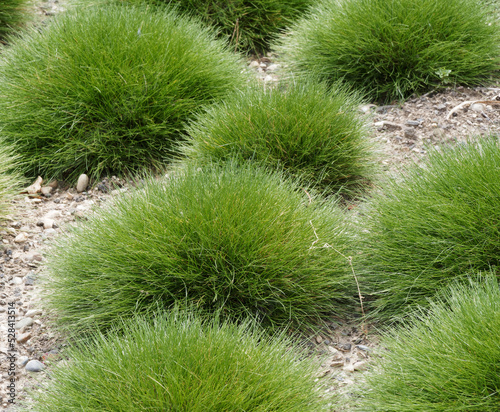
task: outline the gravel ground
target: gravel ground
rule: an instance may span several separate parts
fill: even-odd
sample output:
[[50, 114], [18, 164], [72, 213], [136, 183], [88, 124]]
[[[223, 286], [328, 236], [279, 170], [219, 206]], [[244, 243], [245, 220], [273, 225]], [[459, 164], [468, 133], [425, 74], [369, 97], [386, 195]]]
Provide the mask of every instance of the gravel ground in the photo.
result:
[[[45, 369], [59, 360], [65, 341], [47, 326], [47, 318], [40, 301], [38, 281], [43, 275], [44, 254], [53, 237], [64, 231], [67, 226], [85, 218], [95, 208], [108, 201], [117, 191], [128, 190], [129, 184], [113, 177], [100, 182], [98, 188], [77, 192], [75, 181], [69, 186], [56, 187], [55, 182], [43, 182], [42, 186], [51, 183], [50, 195], [22, 193], [14, 202], [14, 211], [7, 223], [0, 227], [0, 350], [2, 385], [0, 389], [0, 403], [4, 409], [15, 410], [9, 403], [9, 373], [15, 372], [15, 398], [17, 404], [28, 398], [24, 389], [38, 385], [36, 381], [46, 379], [46, 369], [39, 372], [28, 372], [25, 368], [38, 367], [31, 361], [38, 360]], [[456, 87], [418, 97], [401, 104], [380, 106], [365, 105], [359, 108], [373, 126], [370, 138], [380, 147], [380, 162], [388, 177], [396, 179], [403, 165], [423, 159], [429, 146], [461, 144], [470, 136], [483, 136], [491, 133], [498, 134], [500, 125], [500, 87], [478, 88]], [[354, 400], [353, 389], [362, 387], [364, 371], [375, 356], [380, 356], [377, 332], [365, 325], [347, 323], [333, 318], [328, 329], [307, 339], [312, 356], [322, 356], [324, 360], [317, 377], [325, 396], [340, 392], [343, 400], [341, 406], [332, 406], [332, 411], [345, 410]], [[272, 85], [278, 78], [282, 69], [276, 56], [250, 59], [249, 65], [264, 82]], [[37, 14], [42, 19], [63, 10], [58, 0], [36, 4]], [[16, 340], [11, 347], [8, 338], [9, 326], [8, 311], [14, 313], [16, 328]], [[15, 353], [16, 362], [10, 362], [8, 357]]]

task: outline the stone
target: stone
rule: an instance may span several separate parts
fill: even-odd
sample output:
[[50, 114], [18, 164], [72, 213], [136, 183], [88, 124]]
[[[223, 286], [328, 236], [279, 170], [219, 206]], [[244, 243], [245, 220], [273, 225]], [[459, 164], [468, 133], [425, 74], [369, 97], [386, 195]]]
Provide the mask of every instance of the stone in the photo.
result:
[[416, 136], [416, 132], [413, 128], [405, 127], [403, 133], [404, 131], [404, 137], [408, 139], [416, 139], [417, 135]]
[[364, 345], [356, 345], [356, 349], [357, 348], [363, 351], [369, 351], [370, 349], [370, 348]]
[[15, 324], [14, 328], [17, 330], [20, 330], [33, 324], [33, 319], [29, 317], [25, 317], [27, 318], [24, 318]]
[[14, 242], [17, 243], [22, 243], [27, 241], [28, 239], [28, 234], [24, 232], [21, 232], [15, 237]]
[[25, 356], [20, 356], [17, 361], [17, 365], [20, 367], [24, 367], [28, 362], [29, 361], [29, 357]]
[[443, 104], [439, 104], [433, 107], [435, 108], [435, 109], [442, 112], [443, 111], [445, 111], [447, 107], [445, 107], [447, 106]]
[[41, 193], [45, 196], [50, 196], [53, 190], [54, 189], [50, 186], [45, 186], [41, 187]]
[[16, 341], [21, 344], [22, 344], [28, 341], [32, 336], [31, 332], [27, 332], [20, 335], [16, 338]]
[[25, 260], [27, 262], [41, 262], [43, 259], [42, 255], [40, 253], [36, 252], [31, 252], [27, 254], [26, 253]]
[[24, 191], [27, 192], [29, 194], [35, 194], [40, 192], [42, 186], [41, 186], [43, 182], [43, 178], [39, 176], [32, 185], [31, 185]]
[[415, 127], [420, 125], [421, 123], [420, 121], [416, 120], [408, 120], [406, 123], [406, 125], [410, 126], [414, 126]]
[[45, 365], [41, 362], [37, 360], [30, 360], [26, 365], [25, 367], [26, 371], [31, 372], [40, 372], [44, 370], [45, 369]]
[[471, 111], [472, 110], [481, 113], [485, 111], [485, 105], [480, 103], [475, 103], [470, 106]]
[[42, 310], [38, 309], [31, 309], [27, 311], [25, 315], [27, 317], [29, 317], [34, 318], [32, 317], [40, 315], [42, 314]]
[[85, 191], [88, 186], [89, 182], [89, 179], [87, 175], [85, 174], [81, 174], [78, 179], [76, 187], [77, 192], [80, 193], [84, 191]]
[[273, 72], [277, 70], [279, 67], [279, 65], [275, 63], [272, 64], [267, 67], [267, 71], [269, 72]]
[[13, 278], [13, 284], [15, 285], [19, 285], [23, 283], [23, 279], [20, 277], [17, 276]]

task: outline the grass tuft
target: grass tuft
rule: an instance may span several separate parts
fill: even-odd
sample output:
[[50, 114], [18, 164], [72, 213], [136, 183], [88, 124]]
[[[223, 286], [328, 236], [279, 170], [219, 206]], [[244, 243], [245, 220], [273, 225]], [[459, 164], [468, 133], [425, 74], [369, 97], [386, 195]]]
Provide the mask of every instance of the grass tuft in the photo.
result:
[[364, 92], [374, 100], [404, 99], [415, 93], [456, 84], [477, 85], [489, 82], [491, 77], [499, 78], [500, 34], [497, 19], [493, 18], [492, 9], [475, 0], [449, 0], [445, 1], [425, 0], [326, 0], [320, 2], [307, 17], [293, 25], [289, 32], [277, 42], [276, 49], [295, 72], [305, 74], [314, 73], [332, 83], [340, 79]]
[[360, 224], [363, 230], [359, 236], [362, 252], [357, 261], [357, 272], [363, 277], [364, 293], [373, 295], [375, 299], [371, 304], [376, 316], [384, 319], [402, 316], [418, 305], [425, 305], [428, 298], [434, 296], [437, 290], [471, 271], [497, 270], [500, 265], [500, 229], [498, 220], [500, 215], [500, 151], [497, 137], [485, 137], [479, 142], [472, 142], [442, 151], [430, 150], [428, 159], [423, 166], [409, 168], [403, 179], [391, 180], [382, 188], [382, 192], [373, 196], [368, 205]]
[[27, 18], [26, 5], [26, 0], [0, 0], [0, 44], [5, 42], [7, 36], [12, 33], [13, 30], [17, 28], [25, 22]]
[[51, 381], [41, 391], [34, 393], [36, 411], [143, 411], [148, 410], [190, 412], [223, 411], [241, 411], [256, 412], [263, 411], [301, 412], [316, 411], [325, 407], [326, 401], [319, 396], [313, 379], [318, 365], [282, 333], [273, 337], [268, 336], [252, 322], [244, 321], [237, 325], [221, 321], [218, 317], [206, 322], [196, 315], [175, 310], [171, 313], [159, 314], [153, 321], [148, 317], [133, 319], [122, 324], [120, 333], [111, 333], [105, 336], [96, 332], [88, 343], [70, 348], [65, 353], [69, 358], [69, 362], [50, 371]]
[[167, 179], [146, 181], [142, 188], [120, 199], [59, 240], [56, 246], [47, 256], [48, 280], [46, 284], [46, 299], [50, 307], [54, 308], [61, 326], [77, 332], [90, 330], [94, 327], [104, 330], [120, 317], [130, 317], [134, 312], [149, 313], [158, 306], [168, 309], [175, 304], [195, 306], [209, 314], [220, 310], [222, 316], [232, 320], [249, 315], [258, 318], [268, 328], [292, 326], [296, 327], [317, 326], [323, 318], [350, 311], [355, 293], [354, 284], [347, 260], [338, 252], [347, 254], [348, 240], [344, 225], [344, 214], [333, 203], [310, 197], [293, 182], [282, 179], [282, 175], [261, 170], [250, 164], [241, 166], [230, 163], [219, 167], [179, 169]]
[[421, 309], [399, 328], [391, 330], [381, 342], [387, 350], [379, 361], [374, 373], [368, 376], [367, 383], [368, 390], [363, 391], [361, 411], [409, 412], [470, 411], [500, 411], [500, 347], [498, 337], [500, 333], [500, 291], [497, 276], [490, 276], [464, 284], [454, 285], [431, 303], [429, 308]]
[[340, 87], [329, 92], [326, 85], [309, 81], [283, 84], [276, 88], [266, 89], [261, 86], [249, 88], [210, 108], [187, 127], [189, 138], [181, 151], [189, 158], [203, 164], [215, 160], [226, 160], [232, 157], [244, 162], [250, 159], [256, 162], [283, 168], [290, 176], [302, 178], [308, 185], [314, 184], [322, 190], [351, 194], [362, 192], [369, 184], [373, 170], [373, 156], [369, 142], [367, 125], [358, 112], [360, 97]]
[[202, 107], [224, 97], [238, 87], [243, 87], [247, 80], [239, 57], [228, 50], [225, 43], [215, 39], [213, 31], [168, 9], [154, 11], [137, 7], [109, 6], [102, 8], [82, 8], [56, 16], [43, 31], [32, 29], [12, 41], [12, 46], [3, 53], [0, 63], [0, 128], [6, 141], [14, 146], [21, 157], [25, 173], [30, 176], [73, 178], [82, 172], [97, 177], [103, 174], [124, 174], [147, 168], [160, 168], [173, 157], [173, 143], [183, 138], [184, 123]]
[[16, 158], [12, 154], [12, 149], [0, 142], [0, 223], [5, 219], [11, 208], [11, 200], [18, 190], [23, 181], [17, 170]]
[[[201, 1], [196, 0], [97, 0], [97, 2], [131, 4], [148, 4], [161, 7], [167, 4], [174, 6], [182, 13], [200, 18], [205, 24], [215, 27], [221, 37], [229, 41], [233, 50], [237, 50], [244, 53], [259, 54], [269, 51], [272, 40], [276, 36], [290, 24], [294, 22], [307, 11], [310, 6], [315, 3], [315, 0], [208, 0]], [[90, 0], [80, 0], [81, 3], [88, 3]]]

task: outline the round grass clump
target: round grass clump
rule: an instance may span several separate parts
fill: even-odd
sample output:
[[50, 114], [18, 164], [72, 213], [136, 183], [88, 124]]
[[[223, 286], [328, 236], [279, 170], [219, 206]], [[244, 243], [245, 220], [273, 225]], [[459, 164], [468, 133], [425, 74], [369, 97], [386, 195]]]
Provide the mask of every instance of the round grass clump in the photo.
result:
[[[259, 54], [269, 50], [271, 41], [275, 37], [290, 24], [303, 15], [316, 0], [205, 0], [201, 1], [197, 0], [99, 0], [107, 3], [111, 2], [130, 3], [146, 3], [161, 6], [167, 3], [173, 5], [180, 11], [188, 15], [196, 16], [206, 24], [215, 27], [220, 35], [229, 41], [233, 49], [246, 53]], [[81, 0], [85, 2], [89, 0]]]
[[70, 358], [67, 364], [50, 370], [51, 383], [35, 394], [34, 408], [39, 411], [164, 411], [195, 412], [218, 411], [256, 411], [309, 412], [324, 409], [326, 401], [320, 398], [314, 379], [318, 365], [283, 334], [272, 337], [266, 335], [251, 322], [245, 321], [237, 325], [215, 319], [206, 321], [195, 315], [176, 311], [158, 316], [152, 322], [150, 318], [139, 318], [122, 324], [120, 333], [111, 333], [107, 336], [95, 332], [90, 342], [73, 347], [63, 353]]
[[121, 198], [61, 239], [47, 257], [48, 277], [46, 299], [57, 315], [60, 324], [74, 331], [84, 331], [96, 327], [104, 330], [119, 317], [129, 317], [134, 312], [148, 313], [158, 305], [168, 308], [175, 304], [195, 306], [208, 313], [220, 310], [223, 316], [234, 319], [248, 315], [256, 317], [270, 328], [288, 326], [315, 326], [325, 317], [347, 312], [355, 292], [347, 261], [340, 253], [347, 254], [348, 240], [344, 225], [344, 216], [335, 204], [319, 199], [309, 198], [299, 185], [282, 179], [282, 175], [257, 169], [252, 165], [236, 166], [230, 163], [219, 167], [179, 169], [167, 179], [146, 181], [141, 189]]
[[26, 21], [27, 17], [26, 8], [26, 0], [0, 0], [0, 44], [4, 42], [7, 36], [12, 33], [13, 29], [18, 28], [22, 23]]
[[405, 99], [414, 93], [455, 84], [476, 85], [488, 82], [491, 76], [498, 78], [500, 55], [500, 33], [497, 20], [491, 10], [482, 3], [475, 0], [449, 0], [445, 1], [425, 0], [324, 0], [317, 5], [309, 15], [294, 25], [286, 36], [282, 37], [276, 48], [293, 70], [299, 73], [315, 73], [331, 83], [341, 79], [376, 100]]
[[363, 275], [364, 293], [372, 295], [376, 299], [370, 303], [379, 318], [400, 317], [418, 305], [425, 306], [428, 298], [434, 296], [437, 290], [469, 272], [496, 269], [500, 264], [500, 150], [497, 137], [487, 137], [478, 142], [472, 142], [442, 151], [431, 150], [427, 161], [421, 166], [408, 169], [402, 179], [388, 181], [380, 193], [373, 196], [359, 224], [363, 231], [358, 235], [362, 253], [354, 260], [359, 274]]
[[109, 6], [101, 8], [84, 8], [57, 16], [41, 31], [34, 29], [12, 42], [12, 46], [2, 54], [0, 65], [0, 130], [5, 139], [13, 145], [21, 156], [27, 175], [53, 177], [74, 177], [83, 172], [96, 177], [105, 173], [123, 174], [146, 168], [161, 168], [174, 155], [173, 143], [183, 138], [184, 123], [202, 107], [223, 97], [246, 83], [240, 58], [228, 50], [224, 42], [215, 39], [213, 32], [199, 24], [168, 9], [152, 11], [145, 8]]
[[360, 97], [340, 87], [330, 92], [324, 84], [309, 82], [289, 83], [276, 88], [251, 87], [214, 106], [200, 115], [188, 128], [189, 138], [182, 151], [188, 157], [201, 163], [232, 158], [244, 161], [249, 159], [275, 167], [282, 167], [289, 175], [302, 178], [306, 182], [325, 190], [351, 194], [362, 191], [369, 183], [372, 173], [373, 157], [367, 136], [368, 132], [365, 122], [358, 113]]
[[442, 297], [433, 301], [430, 307], [419, 311], [400, 327], [389, 332], [382, 341], [382, 346], [388, 350], [379, 361], [374, 373], [368, 376], [367, 383], [368, 390], [363, 391], [361, 411], [403, 412], [408, 411], [434, 412], [443, 411], [500, 411], [500, 346], [498, 337], [500, 333], [500, 291], [497, 276], [491, 276], [469, 284], [455, 285], [444, 293]]
[[22, 183], [22, 179], [17, 172], [16, 160], [12, 155], [11, 149], [0, 141], [0, 223], [6, 218], [11, 208], [11, 200], [16, 193]]

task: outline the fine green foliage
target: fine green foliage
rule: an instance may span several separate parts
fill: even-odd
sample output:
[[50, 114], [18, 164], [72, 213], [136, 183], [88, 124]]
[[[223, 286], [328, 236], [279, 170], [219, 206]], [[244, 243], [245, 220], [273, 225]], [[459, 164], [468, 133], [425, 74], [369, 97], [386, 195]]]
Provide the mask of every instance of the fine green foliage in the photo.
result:
[[[135, 310], [145, 314], [158, 306], [168, 308], [175, 304], [192, 304], [209, 313], [220, 310], [223, 316], [234, 319], [248, 315], [256, 317], [269, 327], [315, 325], [326, 317], [347, 312], [354, 296], [352, 276], [346, 261], [338, 252], [346, 253], [348, 237], [344, 232], [344, 215], [333, 203], [308, 197], [297, 184], [283, 180], [281, 174], [262, 171], [251, 164], [238, 167], [231, 163], [218, 167], [177, 169], [169, 179], [146, 181], [143, 187], [101, 211], [60, 241], [47, 257], [48, 276], [46, 300], [55, 311], [61, 326], [79, 332], [97, 327], [103, 330], [119, 317], [129, 317]], [[326, 242], [336, 248], [327, 247]]]
[[19, 187], [22, 181], [16, 170], [16, 160], [11, 153], [11, 149], [0, 142], [0, 223], [6, 216], [10, 209], [10, 201]]
[[203, 113], [187, 128], [190, 137], [182, 150], [189, 158], [202, 163], [209, 162], [213, 159], [222, 160], [233, 158], [243, 161], [250, 159], [276, 167], [280, 166], [293, 176], [302, 178], [310, 184], [315, 184], [324, 190], [346, 193], [359, 192], [368, 185], [372, 173], [373, 157], [367, 137], [367, 125], [358, 113], [360, 101], [358, 96], [341, 88], [329, 92], [324, 84], [308, 82], [302, 83], [293, 82], [265, 90], [261, 86], [249, 88]]
[[324, 0], [305, 18], [294, 25], [288, 34], [278, 42], [276, 49], [297, 73], [315, 73], [329, 81], [343, 80], [354, 87], [364, 91], [375, 100], [404, 99], [416, 92], [454, 84], [477, 85], [488, 81], [491, 76], [499, 77], [500, 35], [498, 20], [491, 18], [491, 9], [476, 0], [449, 0], [445, 1], [421, 0]]
[[142, 8], [110, 6], [102, 8], [84, 8], [58, 16], [42, 31], [33, 29], [14, 41], [11, 47], [3, 53], [0, 63], [0, 129], [6, 140], [16, 147], [27, 175], [51, 177], [74, 177], [83, 172], [96, 177], [104, 173], [121, 174], [147, 168], [160, 168], [173, 156], [173, 142], [183, 138], [183, 124], [201, 107], [223, 97], [246, 82], [240, 58], [228, 50], [222, 41], [214, 39], [212, 31], [167, 9], [155, 12]]
[[0, 0], [0, 44], [2, 43], [7, 35], [11, 33], [14, 28], [16, 28], [25, 21], [27, 17], [26, 8], [26, 0]]
[[358, 274], [363, 275], [363, 293], [374, 295], [375, 299], [371, 304], [379, 318], [388, 318], [402, 315], [416, 305], [425, 305], [428, 298], [434, 296], [437, 290], [472, 270], [490, 270], [500, 266], [500, 152], [497, 137], [485, 137], [478, 143], [471, 142], [441, 151], [431, 150], [427, 161], [423, 166], [410, 168], [402, 181], [389, 181], [379, 194], [373, 196], [360, 222], [361, 231], [359, 238], [362, 254], [356, 258]]
[[[167, 3], [175, 6], [180, 11], [186, 14], [199, 17], [206, 24], [216, 27], [221, 36], [230, 41], [233, 49], [248, 53], [262, 53], [269, 50], [272, 39], [288, 25], [297, 20], [317, 0], [193, 0], [96, 0], [105, 2], [131, 4], [146, 3], [160, 6]], [[90, 0], [79, 0], [84, 3]]]
[[50, 370], [51, 381], [39, 392], [34, 393], [36, 410], [41, 412], [70, 411], [101, 412], [138, 411], [176, 411], [180, 412], [239, 411], [313, 412], [323, 409], [326, 401], [319, 398], [314, 378], [318, 365], [308, 357], [282, 333], [274, 337], [268, 336], [252, 322], [244, 321], [237, 325], [215, 319], [203, 322], [200, 317], [184, 312], [175, 311], [158, 315], [153, 322], [148, 318], [138, 318], [123, 324], [120, 333], [112, 333], [107, 336], [95, 333], [90, 341], [64, 352], [70, 359], [67, 365]]
[[379, 361], [374, 373], [369, 376], [367, 382], [368, 390], [363, 391], [361, 411], [407, 412], [500, 411], [500, 345], [498, 337], [500, 333], [500, 291], [497, 276], [490, 276], [464, 285], [454, 285], [440, 298], [431, 303], [430, 308], [419, 311], [400, 327], [389, 332], [381, 344], [387, 349], [386, 355]]

